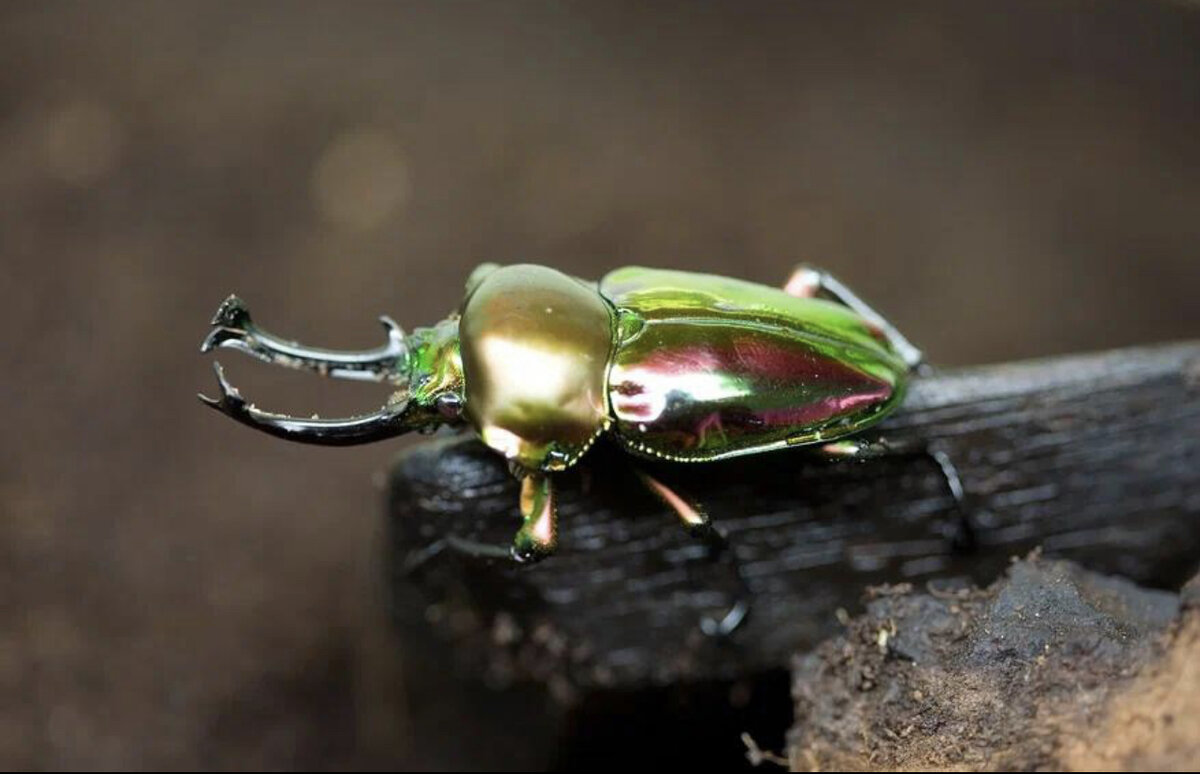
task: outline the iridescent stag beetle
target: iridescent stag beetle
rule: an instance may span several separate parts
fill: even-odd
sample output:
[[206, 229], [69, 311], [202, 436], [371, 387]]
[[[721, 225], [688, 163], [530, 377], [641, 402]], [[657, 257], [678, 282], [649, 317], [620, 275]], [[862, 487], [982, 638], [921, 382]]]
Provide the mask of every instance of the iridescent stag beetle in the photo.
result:
[[[381, 318], [389, 336], [386, 345], [370, 351], [333, 351], [303, 347], [256, 327], [242, 301], [232, 296], [220, 306], [201, 351], [232, 347], [267, 362], [333, 376], [387, 382], [396, 389], [383, 407], [372, 414], [344, 419], [299, 418], [265, 412], [246, 402], [215, 363], [221, 398], [199, 397], [242, 424], [291, 440], [328, 445], [360, 444], [444, 425], [469, 425], [486, 445], [504, 456], [519, 479], [521, 524], [510, 554], [522, 563], [543, 558], [556, 550], [554, 475], [573, 466], [605, 432], [633, 455], [682, 462], [706, 462], [807, 444], [824, 455], [864, 457], [885, 450], [881, 443], [847, 439], [885, 417], [901, 400], [909, 375], [921, 362], [921, 354], [890, 324], [825, 271], [799, 267], [782, 290], [721, 276], [633, 267], [617, 269], [593, 284], [542, 266], [485, 264], [470, 274], [461, 308], [446, 320], [406, 336], [390, 318]], [[695, 533], [715, 533], [703, 509], [641, 470], [640, 479]]]

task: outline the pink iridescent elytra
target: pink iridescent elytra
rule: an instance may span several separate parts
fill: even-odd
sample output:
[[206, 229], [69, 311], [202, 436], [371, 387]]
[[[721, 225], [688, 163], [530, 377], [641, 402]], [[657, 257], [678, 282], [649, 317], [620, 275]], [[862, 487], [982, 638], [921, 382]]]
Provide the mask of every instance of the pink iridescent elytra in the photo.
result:
[[600, 286], [601, 293], [617, 307], [623, 333], [613, 358], [608, 383], [616, 436], [635, 452], [676, 460], [704, 461], [751, 453], [775, 447], [832, 439], [860, 429], [882, 415], [901, 398], [907, 366], [888, 347], [878, 328], [843, 306], [822, 299], [793, 297], [782, 291], [727, 278], [641, 269], [623, 269], [607, 276]]

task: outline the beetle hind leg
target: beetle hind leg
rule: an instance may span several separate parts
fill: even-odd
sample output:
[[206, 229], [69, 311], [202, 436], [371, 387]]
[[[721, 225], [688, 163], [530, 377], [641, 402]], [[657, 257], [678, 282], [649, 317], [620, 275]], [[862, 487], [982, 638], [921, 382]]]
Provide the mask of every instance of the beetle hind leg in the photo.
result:
[[787, 294], [800, 298], [820, 297], [835, 301], [849, 308], [861, 317], [882, 336], [910, 369], [920, 369], [923, 364], [923, 355], [899, 330], [839, 280], [827, 271], [806, 264], [802, 264], [795, 269], [783, 288]]
[[975, 542], [968, 500], [959, 471], [948, 453], [931, 443], [925, 443], [913, 446], [907, 445], [894, 445], [881, 438], [852, 437], [814, 447], [816, 453], [829, 460], [855, 460], [864, 461], [889, 455], [902, 455], [922, 457], [933, 463], [937, 468], [953, 503], [953, 509], [957, 515], [957, 530], [953, 536], [953, 544], [956, 549], [969, 550]]
[[916, 454], [927, 457], [937, 466], [953, 500], [960, 506], [966, 501], [960, 474], [948, 454], [941, 449], [928, 445], [924, 445], [916, 449], [895, 446], [880, 438], [873, 439], [853, 437], [824, 444], [815, 448], [819, 453], [830, 459], [847, 459], [866, 460], [892, 454]]
[[232, 294], [219, 307], [211, 322], [213, 327], [201, 345], [201, 352], [208, 352], [218, 347], [238, 350], [264, 362], [341, 378], [372, 381], [390, 381], [396, 383], [403, 381], [407, 362], [407, 350], [402, 329], [387, 316], [379, 318], [387, 333], [387, 342], [378, 348], [358, 351], [333, 350], [304, 346], [267, 332], [254, 322], [244, 302]]

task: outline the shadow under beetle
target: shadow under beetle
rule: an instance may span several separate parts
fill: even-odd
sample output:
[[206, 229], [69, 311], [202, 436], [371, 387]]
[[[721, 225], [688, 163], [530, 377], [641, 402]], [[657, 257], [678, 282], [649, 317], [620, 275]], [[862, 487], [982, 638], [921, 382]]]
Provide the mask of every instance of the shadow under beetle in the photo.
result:
[[[242, 301], [232, 296], [220, 306], [201, 349], [234, 348], [267, 362], [338, 377], [379, 381], [395, 388], [384, 406], [372, 414], [342, 419], [300, 418], [265, 412], [246, 402], [214, 363], [220, 386], [219, 400], [200, 395], [205, 402], [243, 424], [290, 440], [329, 445], [361, 444], [442, 425], [469, 425], [486, 445], [504, 456], [521, 483], [519, 508], [523, 522], [510, 549], [513, 559], [527, 563], [546, 557], [557, 548], [553, 475], [576, 464], [601, 434], [608, 434], [632, 455], [681, 462], [703, 462], [806, 445], [827, 456], [860, 458], [885, 451], [884, 444], [847, 438], [879, 421], [900, 403], [910, 374], [921, 365], [921, 353], [882, 317], [827, 272], [801, 265], [782, 289], [715, 275], [634, 267], [620, 268], [593, 284], [542, 266], [484, 264], [471, 273], [460, 309], [445, 320], [407, 335], [388, 317], [381, 318], [389, 336], [386, 345], [369, 351], [333, 351], [300, 346], [256, 327]], [[639, 479], [697, 535], [722, 543], [702, 508], [640, 469]], [[962, 490], [947, 459], [933, 452], [958, 500]], [[738, 620], [726, 620], [720, 628], [731, 630]]]

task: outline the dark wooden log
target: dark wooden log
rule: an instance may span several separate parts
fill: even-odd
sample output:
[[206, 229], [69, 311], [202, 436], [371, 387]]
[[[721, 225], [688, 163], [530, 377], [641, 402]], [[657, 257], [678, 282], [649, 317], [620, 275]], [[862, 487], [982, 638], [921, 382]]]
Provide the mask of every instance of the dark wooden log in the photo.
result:
[[[917, 449], [929, 444], [951, 457], [965, 485], [972, 540], [965, 547], [959, 515], [941, 471], [928, 455], [911, 451], [865, 462], [825, 462], [800, 449], [705, 465], [652, 465], [651, 471], [703, 503], [729, 536], [731, 551], [715, 562], [636, 481], [623, 453], [599, 447], [581, 468], [562, 477], [560, 554], [532, 568], [464, 557], [439, 548], [448, 534], [504, 546], [516, 529], [517, 488], [501, 459], [466, 437], [437, 438], [402, 455], [391, 472], [389, 502], [398, 616], [406, 633], [433, 628], [442, 644], [427, 649], [492, 686], [533, 681], [558, 698], [596, 701], [601, 692], [686, 684], [719, 686], [725, 697], [731, 680], [783, 671], [792, 655], [836, 632], [841, 610], [857, 613], [864, 587], [885, 583], [989, 583], [1000, 575], [1012, 557], [1034, 549], [1153, 587], [1178, 588], [1200, 557], [1200, 342], [947, 371], [916, 382], [901, 411], [879, 429], [898, 448]], [[699, 629], [700, 618], [727, 610], [739, 588], [734, 560], [750, 590], [751, 616], [730, 638], [706, 638]]]
[[[558, 556], [532, 568], [462, 558], [447, 550], [415, 563], [414, 558], [449, 534], [503, 546], [515, 528], [517, 489], [501, 459], [464, 436], [437, 440], [404, 454], [392, 473], [390, 502], [400, 583], [417, 583], [461, 627], [467, 617], [508, 646], [541, 642], [572, 685], [734, 675], [785, 663], [789, 654], [828, 635], [837, 609], [854, 607], [864, 585], [961, 576], [988, 583], [1013, 556], [1035, 548], [1149, 585], [1168, 586], [1181, 582], [1200, 555], [1200, 345], [1191, 343], [952, 371], [918, 381], [900, 413], [880, 429], [886, 439], [904, 448], [929, 442], [950, 455], [962, 477], [976, 545], [969, 552], [954, 549], [958, 518], [943, 477], [933, 461], [915, 452], [864, 462], [825, 463], [797, 449], [708, 465], [654, 465], [652, 470], [705, 504], [727, 534], [753, 596], [751, 617], [728, 641], [713, 641], [699, 634], [700, 617], [725, 609], [736, 586], [730, 561], [709, 562], [705, 549], [678, 529], [670, 514], [636, 485], [620, 452], [601, 448], [579, 473], [565, 476], [560, 507], [562, 548]], [[521, 675], [550, 669], [551, 658], [494, 667]]]

